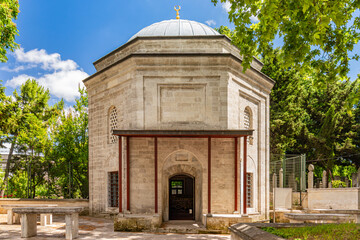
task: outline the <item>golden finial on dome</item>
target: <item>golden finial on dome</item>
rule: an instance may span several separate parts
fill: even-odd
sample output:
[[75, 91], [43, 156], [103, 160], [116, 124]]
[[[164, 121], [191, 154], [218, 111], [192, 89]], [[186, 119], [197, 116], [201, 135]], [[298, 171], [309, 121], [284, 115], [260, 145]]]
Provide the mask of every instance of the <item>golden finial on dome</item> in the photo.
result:
[[[179, 12], [181, 9], [181, 7], [179, 6], [175, 6], [174, 9], [177, 13], [176, 16], [177, 14], [176, 19], [180, 19]], [[177, 8], [176, 9], [176, 7], [177, 7]]]

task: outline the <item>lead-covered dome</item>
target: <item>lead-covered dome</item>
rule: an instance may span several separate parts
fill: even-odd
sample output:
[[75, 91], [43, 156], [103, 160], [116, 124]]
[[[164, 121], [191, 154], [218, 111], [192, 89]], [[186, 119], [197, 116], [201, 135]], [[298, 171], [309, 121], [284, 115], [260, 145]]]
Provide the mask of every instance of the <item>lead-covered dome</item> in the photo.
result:
[[221, 35], [217, 31], [206, 25], [198, 22], [188, 20], [178, 19], [171, 20], [167, 20], [155, 23], [149, 26], [144, 28], [137, 33], [128, 40], [129, 41], [137, 37], [165, 36], [200, 36], [217, 35]]

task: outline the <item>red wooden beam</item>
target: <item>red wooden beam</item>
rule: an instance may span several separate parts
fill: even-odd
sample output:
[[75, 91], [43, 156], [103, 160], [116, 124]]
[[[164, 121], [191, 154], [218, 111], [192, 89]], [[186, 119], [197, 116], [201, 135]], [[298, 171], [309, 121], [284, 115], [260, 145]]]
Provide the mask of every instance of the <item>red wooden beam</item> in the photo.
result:
[[243, 168], [243, 194], [244, 194], [243, 198], [244, 202], [243, 201], [244, 214], [248, 213], [247, 212], [247, 136], [245, 136], [244, 139], [244, 154], [243, 161], [244, 159]]
[[[191, 135], [160, 135], [156, 134], [148, 135], [142, 134], [138, 135], [128, 134], [115, 134], [113, 135], [126, 137], [141, 138], [152, 138], [156, 137], [161, 138], [210, 138], [208, 137], [215, 138], [234, 138], [234, 136], [232, 135], [199, 135], [195, 136]], [[242, 137], [247, 136], [249, 135], [238, 135], [235, 137]]]
[[155, 137], [154, 142], [154, 151], [155, 171], [155, 213], [158, 213], [158, 152], [157, 137]]
[[208, 213], [211, 213], [211, 137], [208, 137]]
[[120, 135], [119, 140], [119, 162], [118, 179], [118, 194], [119, 200], [118, 198], [119, 213], [123, 212], [122, 211], [122, 138]]
[[235, 151], [234, 166], [235, 172], [234, 191], [234, 197], [235, 207], [234, 205], [235, 212], [238, 211], [238, 200], [237, 202], [238, 186], [237, 184], [238, 180], [238, 164], [237, 166], [238, 160], [238, 138], [235, 138], [234, 140], [235, 147]]
[[201, 137], [206, 138], [210, 137], [215, 138], [215, 137], [224, 138], [228, 137], [229, 138], [252, 135], [254, 130], [250, 129], [244, 129], [242, 130], [113, 130], [113, 134], [116, 135], [135, 137], [177, 137], [175, 138], [182, 137], [196, 137], [194, 138]]
[[127, 137], [126, 140], [126, 145], [127, 149], [126, 153], [127, 169], [127, 210], [130, 211], [130, 137]]

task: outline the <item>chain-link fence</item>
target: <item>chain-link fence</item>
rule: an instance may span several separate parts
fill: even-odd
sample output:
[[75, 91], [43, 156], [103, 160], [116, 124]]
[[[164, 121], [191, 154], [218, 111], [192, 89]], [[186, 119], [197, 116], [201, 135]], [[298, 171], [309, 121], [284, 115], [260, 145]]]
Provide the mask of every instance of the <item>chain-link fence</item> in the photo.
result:
[[298, 155], [290, 154], [284, 155], [280, 155], [272, 154], [270, 161], [270, 174], [271, 192], [273, 188], [273, 174], [276, 173], [276, 187], [291, 188], [293, 189], [293, 192], [302, 192], [306, 190], [306, 154]]

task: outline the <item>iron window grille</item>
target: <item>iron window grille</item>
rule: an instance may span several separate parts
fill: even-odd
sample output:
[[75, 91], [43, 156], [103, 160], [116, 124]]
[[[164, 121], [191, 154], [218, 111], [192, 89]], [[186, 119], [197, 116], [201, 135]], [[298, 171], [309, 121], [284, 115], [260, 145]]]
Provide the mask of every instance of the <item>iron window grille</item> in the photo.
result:
[[118, 172], [109, 172], [108, 177], [108, 201], [109, 207], [118, 207], [118, 202], [119, 198], [118, 187], [119, 186], [118, 181]]

